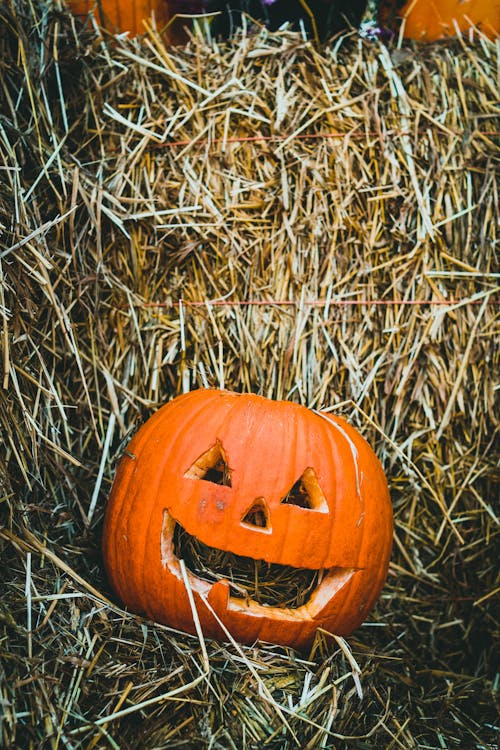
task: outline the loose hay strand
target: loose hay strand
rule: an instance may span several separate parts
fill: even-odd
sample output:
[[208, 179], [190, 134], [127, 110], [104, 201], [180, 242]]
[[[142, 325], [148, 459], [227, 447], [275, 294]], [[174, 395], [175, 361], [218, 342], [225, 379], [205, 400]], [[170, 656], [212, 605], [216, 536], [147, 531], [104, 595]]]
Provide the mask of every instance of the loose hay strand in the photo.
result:
[[195, 603], [191, 587], [186, 570], [185, 560], [181, 559], [179, 561], [181, 573], [188, 595], [190, 607], [192, 611], [193, 619], [196, 631], [200, 644], [203, 660], [203, 664], [205, 675], [203, 676], [208, 676], [210, 669], [210, 664], [202, 629]]

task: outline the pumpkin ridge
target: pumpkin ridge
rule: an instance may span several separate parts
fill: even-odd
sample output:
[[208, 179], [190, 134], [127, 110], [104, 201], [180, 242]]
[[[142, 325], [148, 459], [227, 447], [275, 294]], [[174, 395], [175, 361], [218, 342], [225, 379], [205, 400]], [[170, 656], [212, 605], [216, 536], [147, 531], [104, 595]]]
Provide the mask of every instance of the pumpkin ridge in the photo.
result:
[[[325, 544], [325, 555], [330, 553], [332, 547], [333, 535], [335, 526], [335, 522], [337, 514], [336, 510], [337, 502], [337, 497], [330, 497], [330, 492], [325, 494], [326, 501], [328, 505], [330, 514], [332, 515], [332, 523], [329, 527], [327, 544]], [[332, 432], [329, 424], [322, 419], [319, 419], [318, 424], [322, 437], [332, 454], [335, 455], [335, 447]], [[335, 466], [335, 474], [337, 473], [337, 469]], [[324, 488], [323, 491], [325, 493]]]
[[[280, 456], [275, 458], [275, 465], [278, 467], [286, 467], [287, 461], [287, 457], [286, 455], [294, 437], [295, 414], [293, 409], [289, 409], [289, 418], [283, 420], [285, 427], [284, 434], [280, 446]], [[286, 528], [286, 532], [282, 542], [282, 549], [287, 547], [288, 539], [290, 532], [290, 524]], [[267, 409], [267, 415], [271, 421], [274, 416], [272, 412], [273, 403], [270, 402]], [[271, 514], [272, 512], [272, 498], [268, 498], [268, 502], [271, 506]], [[275, 405], [280, 404], [280, 402], [275, 402]], [[271, 515], [271, 525], [273, 523]]]
[[[388, 568], [392, 544], [392, 534], [393, 526], [389, 495], [387, 490], [386, 497], [377, 494], [377, 503], [384, 502], [388, 503], [391, 511], [388, 523], [378, 524], [378, 530], [383, 526], [384, 536], [378, 539], [377, 549], [381, 552], [386, 549], [386, 553], [382, 559], [371, 560], [370, 565], [361, 564], [359, 560], [366, 560], [366, 546], [373, 546], [368, 540], [373, 537], [372, 533], [367, 534], [369, 527], [369, 520], [371, 516], [371, 507], [374, 503], [373, 499], [366, 498], [366, 502], [361, 496], [362, 504], [362, 515], [363, 521], [359, 524], [360, 532], [360, 537], [357, 549], [356, 566], [358, 570], [371, 570], [371, 577], [375, 584], [368, 596], [363, 606], [363, 613], [368, 613], [373, 607], [378, 597], [378, 590], [387, 578]], [[337, 426], [345, 437], [352, 441], [356, 447], [359, 461], [363, 465], [368, 458], [377, 470], [376, 474], [385, 479], [383, 468], [379, 460], [363, 436], [348, 422], [340, 417], [342, 424]], [[361, 494], [363, 491], [363, 482], [367, 481], [360, 469], [359, 488]], [[330, 420], [334, 424], [339, 418], [332, 415]], [[339, 616], [345, 604], [348, 600], [346, 590], [346, 599], [339, 612]], [[348, 582], [350, 587], [352, 582]]]
[[[231, 423], [239, 420], [240, 413], [252, 407], [255, 396], [254, 394], [240, 394], [240, 398], [235, 398], [231, 407], [224, 415], [220, 425], [220, 429], [224, 430], [227, 423]], [[231, 452], [224, 448], [226, 452], [226, 457], [228, 464], [230, 470], [234, 470], [234, 456], [231, 458]], [[226, 524], [224, 541], [226, 548], [228, 544], [228, 537], [232, 536], [232, 529]], [[239, 477], [237, 472], [235, 479], [232, 484], [234, 492], [238, 486]]]
[[[128, 473], [127, 470], [127, 464], [122, 463], [127, 458], [131, 461], [135, 460], [126, 454], [121, 460], [116, 476], [114, 486], [118, 488], [116, 492], [111, 494], [107, 504], [103, 528], [103, 536], [102, 553], [107, 571], [114, 588], [121, 589], [121, 585], [122, 571], [124, 562], [118, 548], [119, 544], [119, 533], [116, 532], [111, 534], [107, 532], [108, 528], [113, 528], [116, 524], [119, 528], [122, 522], [121, 511], [122, 502], [121, 501], [123, 494], [127, 494], [133, 478], [133, 469], [131, 465]], [[122, 484], [121, 474], [127, 473], [125, 485]]]
[[[356, 561], [356, 565], [359, 569], [365, 534], [366, 526], [363, 522], [366, 512], [364, 499], [362, 495], [362, 473], [360, 469], [358, 460], [360, 454], [359, 442], [357, 433], [351, 437], [345, 429], [343, 425], [339, 425], [335, 419], [331, 419], [331, 423], [342, 435], [348, 444], [352, 457], [356, 479], [356, 485], [357, 497], [361, 506], [361, 513], [356, 525], [360, 527], [360, 535], [359, 542], [357, 546]], [[338, 616], [340, 617], [343, 607], [347, 600], [347, 597], [341, 602]], [[349, 586], [352, 584], [349, 581]]]

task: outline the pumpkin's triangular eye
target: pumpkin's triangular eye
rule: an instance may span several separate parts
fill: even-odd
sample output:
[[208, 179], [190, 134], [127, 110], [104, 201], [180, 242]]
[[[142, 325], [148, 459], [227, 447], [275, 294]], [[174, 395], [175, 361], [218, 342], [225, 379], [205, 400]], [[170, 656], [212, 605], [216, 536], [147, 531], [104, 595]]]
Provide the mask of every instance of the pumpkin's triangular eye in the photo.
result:
[[317, 511], [327, 513], [329, 509], [324, 495], [313, 468], [308, 467], [290, 489], [280, 502], [284, 504], [294, 505], [304, 509]]
[[266, 502], [263, 497], [259, 497], [252, 503], [244, 515], [241, 521], [243, 525], [255, 527], [261, 530], [270, 531], [270, 525], [269, 510]]
[[231, 487], [231, 471], [228, 465], [225, 453], [220, 441], [216, 441], [214, 445], [200, 456], [184, 474], [184, 478], [203, 480], [211, 482], [215, 484]]

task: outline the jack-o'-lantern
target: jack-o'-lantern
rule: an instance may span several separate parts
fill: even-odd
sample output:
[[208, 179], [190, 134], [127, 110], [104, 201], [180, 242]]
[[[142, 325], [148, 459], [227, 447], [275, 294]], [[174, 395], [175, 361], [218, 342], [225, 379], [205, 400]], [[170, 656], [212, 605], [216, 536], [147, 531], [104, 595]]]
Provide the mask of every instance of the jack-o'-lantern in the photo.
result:
[[500, 35], [500, 3], [496, 0], [380, 0], [378, 14], [378, 21], [380, 25], [395, 29], [404, 20], [403, 37], [424, 41], [432, 41], [457, 35], [457, 31], [466, 32], [474, 25], [485, 35], [493, 39]]
[[[220, 622], [238, 642], [267, 641], [301, 648], [311, 643], [318, 628], [344, 636], [359, 626], [375, 604], [386, 578], [392, 539], [392, 511], [385, 474], [375, 454], [361, 435], [342, 418], [316, 413], [294, 403], [212, 389], [202, 389], [179, 396], [160, 409], [137, 431], [120, 463], [108, 503], [103, 530], [103, 555], [111, 587], [131, 610], [178, 629], [194, 632], [193, 604], [205, 636], [227, 638]], [[271, 572], [275, 580], [286, 575], [288, 592], [284, 602], [270, 604], [255, 594], [255, 581], [245, 581], [242, 572], [248, 560]], [[311, 577], [300, 603], [293, 600], [294, 579], [306, 574]], [[225, 553], [231, 562], [221, 570], [210, 567]], [[187, 539], [199, 547], [194, 555], [185, 554]], [[273, 579], [265, 584], [272, 589]]]

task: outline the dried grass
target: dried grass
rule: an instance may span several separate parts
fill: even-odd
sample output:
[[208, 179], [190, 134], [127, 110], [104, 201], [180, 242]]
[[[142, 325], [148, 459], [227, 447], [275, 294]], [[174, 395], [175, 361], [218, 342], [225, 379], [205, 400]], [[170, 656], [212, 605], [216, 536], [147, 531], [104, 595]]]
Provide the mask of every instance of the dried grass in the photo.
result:
[[[1, 700], [3, 745], [14, 748], [342, 748], [495, 747], [494, 660], [498, 522], [494, 505], [497, 480], [498, 265], [495, 256], [498, 214], [498, 47], [485, 40], [391, 47], [350, 35], [319, 49], [292, 33], [258, 33], [222, 46], [194, 37], [186, 48], [166, 48], [152, 29], [142, 40], [103, 39], [92, 29], [83, 32], [62, 9], [32, 0], [7, 1], [0, 9], [0, 301], [3, 374], [0, 401], [2, 492]], [[372, 442], [388, 473], [396, 517], [395, 546], [388, 583], [373, 615], [347, 642], [319, 637], [309, 655], [265, 645], [248, 648], [181, 634], [124, 612], [108, 590], [98, 545], [103, 511], [116, 463], [136, 425], [175, 393], [209, 383], [344, 412]]]

